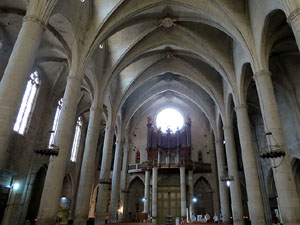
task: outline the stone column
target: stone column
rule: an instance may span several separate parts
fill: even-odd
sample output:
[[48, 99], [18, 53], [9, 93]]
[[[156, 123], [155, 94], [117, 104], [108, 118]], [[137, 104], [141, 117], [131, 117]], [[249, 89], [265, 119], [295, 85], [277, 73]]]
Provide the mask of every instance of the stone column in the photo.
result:
[[144, 199], [145, 197], [144, 206], [144, 213], [149, 213], [149, 207], [150, 189], [149, 191], [150, 187], [150, 172], [151, 171], [147, 170], [145, 172], [145, 184]]
[[[211, 184], [213, 193], [213, 200], [214, 214], [218, 215], [219, 218], [220, 208], [220, 197], [218, 189], [218, 179], [217, 170], [216, 155], [214, 147], [210, 147], [212, 149], [210, 152], [211, 167], [212, 173], [212, 180]], [[211, 134], [210, 141], [209, 141], [213, 146], [213, 134]]]
[[248, 200], [248, 204], [250, 219], [252, 224], [261, 225], [265, 225], [266, 223], [265, 221], [264, 210], [258, 175], [255, 157], [254, 152], [254, 148], [252, 140], [250, 123], [247, 109], [246, 105], [238, 105], [235, 109], [237, 117], [239, 135], [240, 143], [242, 151], [242, 157], [245, 176], [247, 192]]
[[85, 147], [81, 169], [80, 176], [79, 186], [77, 194], [77, 199], [75, 211], [74, 217], [75, 215], [74, 225], [85, 225], [88, 217], [90, 198], [92, 191], [93, 181], [95, 172], [96, 154], [98, 140], [100, 127], [101, 115], [101, 110], [95, 107], [91, 107], [90, 112], [88, 128], [86, 137], [85, 142]]
[[300, 4], [298, 0], [281, 0], [281, 4], [282, 4], [286, 14], [288, 24], [290, 25], [293, 31], [296, 41], [299, 50], [300, 48]]
[[12, 52], [0, 84], [0, 124], [1, 122], [0, 131], [0, 170], [6, 168], [7, 158], [7, 151], [9, 140], [19, 109], [30, 73], [32, 72], [32, 67], [39, 48], [42, 35], [46, 29], [49, 17], [57, 0], [31, 0], [26, 14], [23, 20], [23, 23]]
[[101, 225], [105, 223], [105, 219], [107, 207], [107, 200], [108, 190], [111, 183], [110, 174], [111, 170], [112, 152], [113, 143], [115, 127], [115, 121], [116, 120], [112, 119], [107, 123], [106, 128], [103, 149], [103, 153], [100, 174], [99, 185], [99, 189], [97, 199], [96, 212], [95, 225]]
[[64, 178], [67, 165], [70, 159], [73, 137], [74, 139], [74, 133], [69, 131], [72, 131], [74, 127], [77, 105], [80, 94], [81, 83], [79, 79], [69, 76], [67, 80], [67, 84], [63, 100], [63, 104], [56, 135], [54, 144], [59, 147], [59, 153], [57, 157], [51, 157], [48, 168], [41, 200], [40, 205], [38, 216], [38, 220], [37, 225], [52, 225], [55, 223], [56, 215], [60, 198]]
[[181, 203], [181, 214], [182, 220], [186, 219], [186, 190], [186, 186], [185, 171], [185, 167], [180, 167], [180, 187]]
[[158, 173], [158, 169], [157, 167], [153, 167], [152, 172], [152, 222], [155, 223], [156, 223], [157, 215], [157, 185]]
[[196, 216], [194, 210], [194, 205], [193, 201], [194, 193], [193, 186], [194, 188], [193, 181], [193, 170], [189, 170], [188, 173], [188, 177], [189, 193], [189, 204], [190, 218], [192, 218], [192, 215]]
[[123, 150], [124, 151], [122, 164], [121, 181], [121, 192], [120, 199], [121, 205], [123, 208], [123, 212], [122, 219], [123, 221], [126, 220], [127, 216], [127, 203], [128, 195], [127, 184], [128, 166], [128, 130], [126, 130], [125, 135], [125, 146]]
[[112, 189], [111, 193], [110, 210], [110, 222], [117, 222], [118, 220], [118, 210], [120, 195], [120, 182], [121, 170], [122, 158], [122, 154], [123, 146], [122, 141], [123, 137], [121, 132], [116, 142], [116, 147], [114, 164], [112, 180]]
[[274, 90], [271, 78], [271, 73], [268, 71], [259, 71], [255, 73], [254, 79], [255, 80], [259, 98], [261, 111], [264, 122], [265, 132], [267, 133], [271, 133], [271, 135], [267, 135], [267, 142], [269, 146], [279, 146], [281, 151], [285, 152], [286, 156], [278, 158], [272, 160], [273, 171], [276, 188], [278, 195], [278, 202], [283, 222], [283, 224], [287, 225], [291, 225], [300, 224], [300, 205], [295, 183], [294, 177], [292, 171], [290, 160], [289, 156], [286, 150], [285, 142], [281, 124], [279, 116], [278, 108], [274, 92]]
[[227, 176], [227, 173], [225, 167], [225, 154], [223, 145], [222, 140], [218, 139], [215, 143], [216, 149], [217, 165], [219, 181], [219, 191], [220, 195], [221, 211], [224, 223], [229, 223], [230, 219], [229, 220], [230, 215], [229, 196], [229, 192], [228, 187], [227, 187], [225, 182], [221, 181], [222, 178]]
[[88, 125], [88, 121], [82, 120], [82, 125], [81, 130], [82, 130], [80, 139], [80, 143], [78, 148], [78, 152], [76, 160], [77, 163], [75, 165], [75, 170], [74, 174], [75, 174], [74, 178], [73, 183], [75, 187], [73, 189], [73, 195], [74, 197], [71, 202], [71, 205], [69, 213], [69, 218], [73, 219], [74, 221], [75, 217], [75, 211], [77, 203], [78, 195], [77, 195], [79, 187], [80, 181], [80, 177], [81, 167], [83, 164], [83, 155], [85, 146], [87, 131]]
[[244, 225], [243, 214], [243, 210], [242, 197], [241, 193], [239, 176], [236, 150], [233, 133], [233, 127], [231, 126], [224, 126], [224, 135], [225, 139], [226, 151], [228, 170], [228, 175], [233, 177], [234, 181], [231, 181], [230, 190], [233, 219], [233, 223], [236, 225]]

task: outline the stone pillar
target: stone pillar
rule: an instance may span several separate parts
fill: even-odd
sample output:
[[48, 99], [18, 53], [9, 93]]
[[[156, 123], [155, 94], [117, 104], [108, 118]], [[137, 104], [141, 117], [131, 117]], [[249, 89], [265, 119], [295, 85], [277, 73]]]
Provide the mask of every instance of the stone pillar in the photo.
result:
[[126, 209], [127, 211], [127, 198], [128, 192], [126, 188], [127, 187], [127, 183], [128, 159], [128, 130], [126, 130], [125, 135], [125, 146], [123, 150], [124, 154], [123, 155], [122, 169], [121, 176], [121, 188], [120, 201], [121, 205], [123, 208], [123, 212], [122, 219], [123, 221], [126, 220], [127, 216]]
[[107, 200], [108, 190], [111, 183], [110, 174], [111, 170], [112, 152], [113, 143], [115, 127], [115, 121], [116, 120], [112, 119], [107, 123], [106, 128], [103, 149], [103, 153], [100, 174], [99, 185], [99, 189], [97, 199], [96, 212], [95, 225], [101, 225], [105, 223], [106, 212], [107, 208]]
[[125, 146], [123, 150], [124, 151], [122, 164], [121, 181], [121, 192], [120, 199], [121, 205], [123, 208], [123, 212], [122, 219], [123, 221], [126, 220], [127, 216], [127, 201], [128, 197], [127, 184], [128, 166], [128, 130], [126, 130], [125, 135]]
[[85, 225], [88, 217], [90, 198], [92, 191], [93, 181], [95, 173], [96, 153], [99, 134], [100, 125], [101, 117], [101, 110], [95, 107], [91, 107], [88, 128], [86, 137], [85, 142], [85, 147], [81, 169], [80, 176], [79, 186], [77, 194], [77, 199], [75, 211], [74, 217], [75, 215], [74, 225]]
[[38, 220], [37, 225], [52, 225], [55, 223], [56, 215], [60, 198], [64, 178], [67, 165], [70, 159], [73, 137], [74, 139], [74, 133], [69, 131], [72, 131], [74, 127], [77, 105], [80, 94], [81, 83], [79, 79], [69, 76], [67, 82], [66, 90], [64, 94], [63, 103], [61, 114], [59, 120], [57, 131], [54, 144], [59, 147], [59, 152], [58, 156], [51, 157], [48, 168], [41, 200], [40, 205], [38, 216]]
[[158, 150], [158, 157], [157, 161], [158, 165], [161, 163], [161, 152], [159, 147]]
[[144, 206], [144, 213], [149, 213], [149, 207], [150, 189], [149, 191], [150, 187], [150, 172], [151, 171], [147, 170], [145, 172], [145, 184], [144, 199], [145, 197]]
[[81, 130], [80, 143], [78, 148], [78, 152], [76, 160], [77, 163], [75, 165], [75, 170], [74, 174], [75, 174], [74, 178], [73, 183], [75, 186], [73, 189], [73, 195], [74, 197], [71, 202], [71, 206], [69, 212], [69, 218], [73, 219], [74, 221], [75, 217], [75, 211], [77, 203], [78, 195], [77, 195], [79, 187], [80, 181], [80, 177], [81, 167], [83, 163], [83, 155], [85, 146], [87, 131], [88, 125], [88, 121], [82, 120], [82, 125]]
[[181, 214], [182, 220], [185, 220], [187, 215], [186, 214], [186, 186], [185, 171], [185, 167], [180, 167], [180, 187], [181, 203]]
[[57, 0], [31, 0], [26, 14], [23, 20], [23, 23], [7, 65], [4, 74], [0, 83], [0, 124], [1, 122], [0, 131], [0, 170], [6, 168], [7, 158], [7, 151], [9, 140], [19, 109], [30, 73], [32, 72], [32, 67], [39, 48], [42, 35], [46, 29], [49, 17]]
[[231, 200], [233, 223], [236, 225], [244, 225], [243, 214], [243, 210], [242, 197], [241, 193], [239, 176], [236, 150], [233, 133], [233, 127], [231, 126], [224, 126], [224, 134], [226, 147], [226, 151], [228, 170], [228, 175], [233, 177], [234, 181], [231, 181], [230, 190]]
[[156, 223], [157, 215], [157, 185], [158, 173], [158, 169], [157, 167], [153, 167], [152, 172], [152, 222], [155, 223]]
[[[213, 193], [213, 198], [214, 214], [218, 215], [219, 218], [220, 210], [220, 198], [218, 184], [218, 178], [217, 169], [216, 156], [215, 149], [213, 146], [209, 147], [212, 149], [210, 152], [211, 167], [212, 173], [212, 180], [211, 184]], [[211, 134], [209, 140], [210, 146], [211, 144], [212, 146], [214, 142], [213, 138], [213, 134], [211, 130]]]
[[259, 98], [261, 111], [264, 122], [265, 132], [267, 133], [271, 133], [271, 135], [267, 135], [267, 144], [270, 146], [279, 146], [281, 151], [285, 152], [286, 156], [278, 158], [272, 160], [273, 171], [276, 188], [278, 195], [278, 202], [283, 222], [283, 224], [287, 225], [291, 225], [300, 224], [300, 205], [295, 183], [294, 177], [292, 171], [290, 160], [289, 156], [286, 150], [285, 142], [281, 124], [279, 116], [278, 108], [274, 92], [274, 90], [271, 78], [271, 73], [268, 71], [257, 71], [254, 77], [256, 84], [258, 94]]
[[117, 222], [118, 220], [118, 210], [120, 195], [120, 181], [121, 171], [122, 157], [122, 153], [123, 147], [122, 140], [123, 138], [121, 133], [116, 142], [116, 147], [114, 165], [113, 169], [112, 184], [111, 198], [110, 205], [110, 222]]
[[265, 225], [266, 223], [265, 221], [264, 210], [258, 175], [255, 157], [254, 152], [254, 148], [252, 140], [250, 123], [247, 109], [246, 105], [240, 105], [235, 108], [237, 117], [239, 135], [240, 143], [242, 151], [242, 155], [243, 165], [246, 183], [247, 192], [248, 200], [248, 204], [250, 219], [252, 224], [261, 225]]
[[189, 194], [189, 209], [190, 213], [189, 214], [191, 219], [193, 214], [195, 216], [196, 216], [194, 210], [194, 202], [193, 204], [194, 193], [193, 186], [194, 188], [193, 174], [193, 170], [189, 170], [188, 173], [188, 178]]
[[282, 4], [286, 14], [288, 24], [290, 25], [293, 31], [296, 41], [299, 50], [300, 48], [300, 5], [299, 0], [281, 0], [281, 4]]
[[229, 220], [230, 215], [229, 196], [229, 192], [228, 187], [227, 187], [225, 182], [221, 181], [222, 177], [226, 177], [227, 175], [227, 173], [225, 167], [225, 154], [223, 145], [222, 140], [218, 139], [220, 140], [216, 140], [215, 144], [216, 148], [217, 165], [219, 181], [219, 189], [220, 197], [221, 209], [221, 213], [223, 218], [223, 222], [225, 223], [229, 223], [230, 219]]

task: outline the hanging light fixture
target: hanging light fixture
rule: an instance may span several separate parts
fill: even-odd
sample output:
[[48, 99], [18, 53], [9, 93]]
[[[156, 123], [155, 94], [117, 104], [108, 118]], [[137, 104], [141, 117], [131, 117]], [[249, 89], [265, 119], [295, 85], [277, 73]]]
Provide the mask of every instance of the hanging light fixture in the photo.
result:
[[266, 151], [262, 152], [260, 155], [261, 158], [266, 159], [274, 159], [282, 157], [286, 156], [285, 155], [285, 151], [282, 150], [282, 148], [277, 142], [273, 136], [274, 135], [270, 132], [267, 132], [265, 135], [267, 136], [268, 142], [269, 143], [271, 143], [271, 138], [275, 144], [268, 144], [267, 147]]

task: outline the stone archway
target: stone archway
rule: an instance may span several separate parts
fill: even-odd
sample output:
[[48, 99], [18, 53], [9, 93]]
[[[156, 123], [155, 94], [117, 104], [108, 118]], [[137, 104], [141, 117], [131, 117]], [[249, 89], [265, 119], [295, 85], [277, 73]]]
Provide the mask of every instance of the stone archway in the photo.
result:
[[196, 182], [194, 186], [194, 195], [197, 199], [197, 202], [193, 203], [196, 205], [194, 205], [195, 215], [204, 215], [205, 213], [209, 213], [210, 215], [214, 215], [213, 198], [213, 194], [212, 189], [209, 183], [204, 177], [200, 177]]
[[300, 159], [296, 158], [295, 160], [294, 158], [293, 165], [293, 169], [295, 180], [297, 191], [299, 197], [300, 195]]
[[61, 222], [63, 223], [68, 222], [71, 206], [71, 202], [73, 197], [73, 188], [72, 179], [70, 175], [66, 175], [63, 182], [63, 186], [61, 194], [60, 202], [59, 203], [57, 216], [59, 217]]
[[30, 220], [30, 224], [32, 225], [35, 224], [35, 220], [37, 217], [40, 204], [40, 202], [44, 186], [46, 174], [46, 169], [45, 167], [41, 167], [36, 174], [34, 182], [32, 188], [31, 196], [27, 212], [26, 219], [26, 220]]
[[142, 199], [144, 196], [144, 185], [142, 180], [138, 177], [137, 177], [130, 183], [129, 188], [129, 194], [128, 211], [128, 217], [129, 221], [134, 221], [136, 213], [144, 211], [143, 210], [143, 204]]

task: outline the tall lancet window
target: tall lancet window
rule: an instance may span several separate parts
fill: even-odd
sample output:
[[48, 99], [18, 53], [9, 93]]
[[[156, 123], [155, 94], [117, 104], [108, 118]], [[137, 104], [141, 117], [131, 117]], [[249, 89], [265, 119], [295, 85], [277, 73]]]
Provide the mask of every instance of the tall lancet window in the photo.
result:
[[13, 129], [20, 134], [24, 135], [25, 132], [32, 113], [37, 96], [40, 83], [39, 75], [37, 71], [36, 71], [31, 74], [30, 75], [30, 79], [28, 80], [24, 95], [22, 101], [21, 106], [19, 110], [15, 124]]
[[78, 117], [77, 124], [76, 123], [76, 128], [74, 137], [72, 149], [71, 156], [70, 160], [73, 162], [76, 162], [78, 150], [79, 148], [81, 134], [82, 122], [82, 117]]
[[52, 147], [54, 145], [54, 141], [58, 125], [59, 119], [60, 116], [63, 103], [63, 99], [61, 98], [58, 102], [58, 106], [57, 106], [55, 115], [53, 124], [51, 132], [51, 134], [49, 142], [49, 147]]

